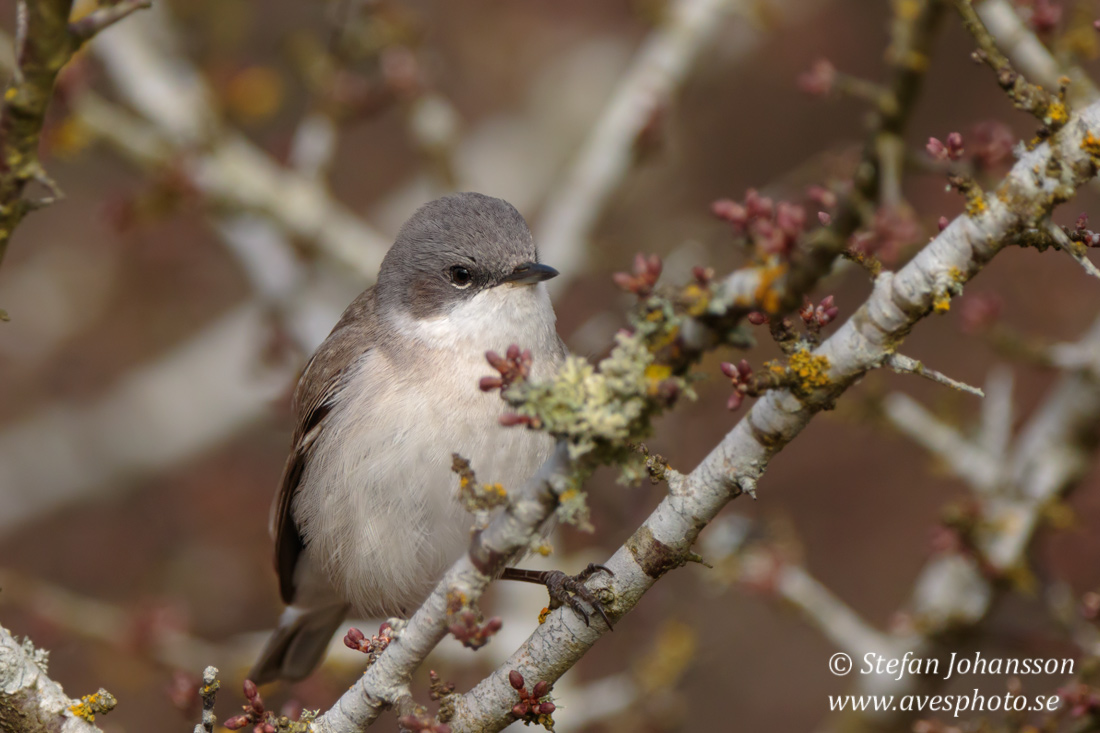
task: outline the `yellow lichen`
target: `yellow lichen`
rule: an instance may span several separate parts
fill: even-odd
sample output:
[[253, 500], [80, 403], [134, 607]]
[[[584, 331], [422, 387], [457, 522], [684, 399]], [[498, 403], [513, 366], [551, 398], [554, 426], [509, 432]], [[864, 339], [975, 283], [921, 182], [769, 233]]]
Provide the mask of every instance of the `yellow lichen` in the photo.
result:
[[1100, 157], [1100, 141], [1090, 130], [1084, 137], [1080, 145], [1081, 149], [1087, 153], [1091, 157]]
[[933, 302], [933, 310], [937, 313], [947, 313], [950, 309], [950, 296], [946, 293], [940, 293]]
[[959, 268], [955, 266], [951, 266], [948, 271], [949, 277], [957, 283], [962, 283], [966, 281], [966, 274]]
[[760, 281], [754, 294], [754, 300], [761, 309], [768, 313], [774, 313], [778, 311], [780, 304], [780, 295], [772, 286], [787, 270], [787, 263], [780, 263], [773, 266], [765, 266], [760, 269]]
[[1054, 127], [1062, 127], [1068, 120], [1068, 111], [1065, 105], [1060, 102], [1053, 102], [1048, 109], [1048, 113], [1043, 122]]
[[647, 393], [651, 396], [658, 394], [661, 383], [672, 376], [671, 366], [654, 363], [647, 366], [644, 373], [648, 383], [647, 388]]
[[789, 360], [789, 371], [798, 378], [797, 391], [806, 392], [829, 385], [828, 371], [830, 367], [830, 363], [827, 357], [812, 354], [806, 348], [793, 353]]
[[96, 715], [109, 713], [117, 704], [116, 698], [108, 692], [102, 688], [95, 693], [83, 696], [80, 700], [69, 707], [69, 711], [74, 715], [90, 723], [94, 722]]
[[983, 196], [979, 191], [967, 196], [966, 214], [971, 217], [975, 217], [980, 215], [986, 211], [987, 206]]
[[695, 317], [701, 316], [706, 312], [710, 302], [710, 293], [708, 289], [694, 282], [687, 285], [683, 290], [681, 294], [681, 298], [686, 307], [687, 312], [690, 316]]

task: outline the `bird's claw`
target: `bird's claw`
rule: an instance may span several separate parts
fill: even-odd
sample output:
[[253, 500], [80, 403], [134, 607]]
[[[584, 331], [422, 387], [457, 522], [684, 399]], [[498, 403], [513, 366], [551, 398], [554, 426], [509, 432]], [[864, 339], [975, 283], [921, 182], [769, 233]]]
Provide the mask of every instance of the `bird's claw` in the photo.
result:
[[614, 574], [610, 569], [602, 565], [591, 563], [581, 573], [571, 576], [557, 570], [546, 571], [544, 581], [550, 597], [550, 608], [555, 609], [566, 604], [578, 615], [584, 619], [586, 626], [590, 626], [590, 615], [581, 602], [582, 600], [594, 609], [606, 623], [609, 629], [613, 631], [613, 626], [607, 614], [603, 603], [595, 593], [587, 587], [586, 582], [590, 577], [601, 571], [613, 576]]

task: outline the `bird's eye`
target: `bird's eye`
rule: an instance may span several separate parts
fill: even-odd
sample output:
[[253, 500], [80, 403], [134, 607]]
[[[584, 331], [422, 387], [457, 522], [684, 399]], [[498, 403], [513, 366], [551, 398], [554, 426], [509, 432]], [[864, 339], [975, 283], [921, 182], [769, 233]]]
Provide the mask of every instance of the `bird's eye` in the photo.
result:
[[458, 288], [464, 288], [470, 285], [472, 278], [471, 274], [468, 269], [462, 266], [457, 265], [450, 268], [450, 278], [453, 285]]

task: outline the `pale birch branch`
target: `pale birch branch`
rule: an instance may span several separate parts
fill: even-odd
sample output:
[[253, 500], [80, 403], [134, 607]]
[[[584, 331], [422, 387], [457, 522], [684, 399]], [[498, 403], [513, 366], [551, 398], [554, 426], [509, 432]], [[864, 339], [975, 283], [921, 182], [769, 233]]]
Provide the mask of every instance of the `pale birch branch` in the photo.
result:
[[[625, 615], [663, 574], [690, 560], [690, 548], [701, 529], [731, 500], [759, 481], [772, 457], [793, 439], [818, 411], [828, 405], [866, 372], [883, 364], [916, 323], [932, 311], [933, 303], [955, 293], [1005, 246], [1011, 234], [1048, 216], [1056, 192], [1064, 198], [1093, 177], [1096, 169], [1085, 141], [1100, 130], [1100, 103], [1074, 116], [1064, 130], [1020, 159], [978, 216], [957, 218], [898, 273], [881, 273], [867, 302], [813, 353], [828, 369], [829, 385], [818, 398], [801, 400], [785, 390], [768, 392], [692, 473], [672, 482], [669, 494], [623, 547], [605, 564], [615, 575], [601, 579], [604, 594], [614, 598], [608, 609], [613, 619]], [[402, 634], [391, 659], [392, 646], [317, 724], [324, 733], [349, 733], [371, 722], [383, 707], [406, 695], [411, 672], [445, 634], [445, 598], [458, 589], [473, 602], [488, 581], [467, 555], [452, 568]], [[586, 625], [575, 615], [558, 610], [548, 617], [508, 662], [457, 701], [451, 725], [456, 730], [499, 730], [512, 722], [515, 693], [507, 678], [514, 670], [528, 680], [556, 681], [604, 634], [603, 624]], [[506, 554], [527, 545], [551, 509], [530, 499], [530, 483], [522, 496], [533, 510], [527, 513], [510, 512], [495, 521], [487, 534]], [[541, 470], [542, 476], [561, 468], [561, 454]]]
[[[74, 714], [74, 706], [79, 706], [82, 701], [69, 698], [59, 684], [50, 679], [47, 674], [48, 653], [34, 648], [30, 641], [17, 642], [7, 629], [0, 625], [0, 729], [8, 733], [102, 733], [91, 721]], [[94, 720], [95, 714], [91, 712], [92, 704], [97, 704], [97, 711], [104, 711], [113, 706], [113, 698], [103, 691], [86, 699], [84, 708], [75, 707], [75, 711], [83, 711]]]
[[[977, 217], [960, 216], [899, 272], [879, 275], [869, 300], [814, 352], [828, 360], [831, 384], [827, 398], [834, 399], [865, 372], [881, 365], [915, 324], [930, 312], [934, 301], [956, 291], [1004, 247], [1009, 235], [1048, 216], [1054, 192], [1066, 195], [1092, 178], [1096, 167], [1085, 148], [1084, 139], [1100, 131], [1100, 104], [1094, 104], [1073, 117], [1059, 136], [1022, 156], [995, 193], [985, 198], [985, 211]], [[727, 502], [761, 477], [771, 458], [798, 434], [822, 405], [800, 401], [787, 391], [777, 391], [766, 394], [692, 473], [670, 488], [670, 494], [606, 565], [616, 574], [606, 584], [616, 600], [611, 609], [615, 618], [630, 610], [661, 575], [685, 562], [697, 534]], [[554, 681], [575, 663], [603, 634], [602, 626], [586, 627], [571, 614], [553, 612], [509, 661], [458, 701], [452, 727], [456, 730], [498, 730], [510, 723], [514, 692], [507, 680], [509, 671], [516, 670], [526, 679]]]

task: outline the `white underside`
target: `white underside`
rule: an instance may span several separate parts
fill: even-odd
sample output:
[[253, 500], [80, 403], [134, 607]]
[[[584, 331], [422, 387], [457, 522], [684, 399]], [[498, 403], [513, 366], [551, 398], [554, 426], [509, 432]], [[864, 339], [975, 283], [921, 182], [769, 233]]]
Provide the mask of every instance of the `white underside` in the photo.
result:
[[477, 388], [480, 377], [494, 374], [483, 356], [488, 349], [502, 353], [512, 342], [534, 353], [533, 376], [550, 376], [560, 358], [553, 313], [545, 286], [501, 286], [481, 292], [445, 317], [428, 321], [402, 320], [394, 330], [416, 345], [414, 366], [397, 364], [378, 349], [371, 350], [348, 381], [340, 408], [327, 417], [302, 480], [294, 510], [307, 545], [296, 579], [299, 591], [294, 604], [307, 607], [339, 601], [349, 602], [359, 614], [374, 616], [411, 613], [446, 569], [467, 548], [472, 519], [455, 500], [459, 480], [450, 470], [454, 451], [469, 459], [480, 481], [499, 482], [509, 489], [518, 488], [548, 456], [553, 446], [549, 436], [519, 428], [502, 428], [496, 420], [507, 408], [496, 392], [484, 393]]

